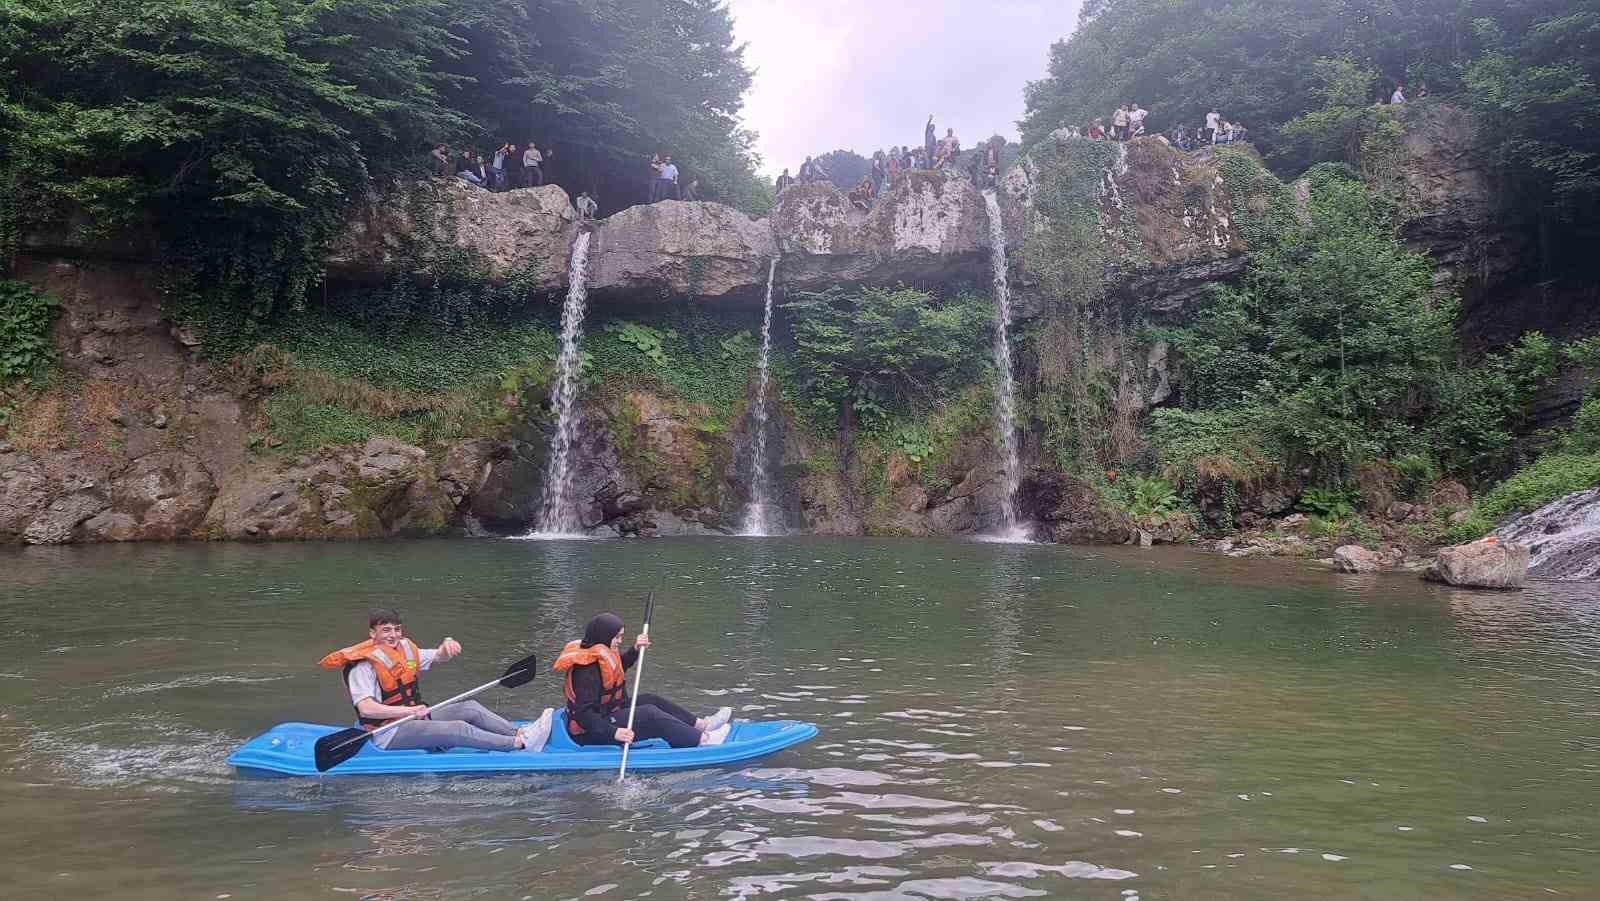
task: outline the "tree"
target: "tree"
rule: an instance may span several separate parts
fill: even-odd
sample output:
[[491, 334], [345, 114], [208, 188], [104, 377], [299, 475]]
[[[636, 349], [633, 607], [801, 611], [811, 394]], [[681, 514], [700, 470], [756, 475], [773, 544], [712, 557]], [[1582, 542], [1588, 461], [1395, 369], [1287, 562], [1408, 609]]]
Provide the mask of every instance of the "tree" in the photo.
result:
[[445, 141], [486, 151], [506, 139], [557, 147], [553, 173], [573, 191], [592, 186], [611, 209], [643, 195], [644, 162], [656, 148], [674, 153], [687, 177], [700, 177], [705, 193], [760, 210], [767, 194], [754, 173], [750, 136], [737, 130], [737, 113], [749, 78], [725, 8], [714, 0], [97, 0], [14, 0], [0, 9], [0, 239], [14, 242], [20, 230], [68, 215], [107, 231], [135, 223], [156, 229], [172, 261], [179, 300], [253, 322], [296, 308], [319, 273], [324, 250], [373, 180], [418, 171], [429, 144]]

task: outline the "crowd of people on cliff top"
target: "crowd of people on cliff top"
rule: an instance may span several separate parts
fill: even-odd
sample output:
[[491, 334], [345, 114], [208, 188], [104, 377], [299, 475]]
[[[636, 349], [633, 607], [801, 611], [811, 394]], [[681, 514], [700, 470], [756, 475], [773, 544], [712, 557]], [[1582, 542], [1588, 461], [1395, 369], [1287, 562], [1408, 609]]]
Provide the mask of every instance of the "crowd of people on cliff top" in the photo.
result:
[[555, 149], [548, 147], [542, 150], [531, 140], [527, 145], [504, 143], [487, 156], [470, 150], [462, 150], [457, 156], [444, 144], [436, 145], [430, 155], [434, 174], [441, 176], [454, 176], [470, 184], [495, 192], [517, 188], [541, 186], [545, 183], [544, 168], [555, 155]]
[[[948, 169], [957, 166], [962, 147], [952, 128], [947, 128], [944, 137], [938, 138], [934, 115], [930, 114], [924, 128], [923, 143], [919, 146], [893, 146], [886, 151], [879, 149], [872, 155], [869, 172], [861, 177], [846, 195], [852, 205], [863, 211], [869, 210], [879, 196], [899, 181], [903, 172]], [[1003, 139], [997, 136], [979, 145], [979, 152], [972, 155], [967, 164], [965, 175], [981, 190], [994, 186], [998, 176]], [[797, 176], [792, 176], [786, 167], [776, 180], [776, 190], [780, 194], [791, 185], [831, 181], [832, 175], [824, 161], [808, 156], [801, 165]]]
[[[1206, 116], [1203, 125], [1197, 128], [1186, 124], [1175, 125], [1162, 134], [1173, 147], [1186, 152], [1191, 152], [1206, 146], [1214, 146], [1246, 141], [1248, 132], [1241, 123], [1225, 119], [1219, 108], [1213, 108]], [[1147, 134], [1145, 121], [1150, 113], [1137, 102], [1130, 102], [1119, 107], [1109, 116], [1110, 124], [1108, 129], [1105, 118], [1097, 117], [1085, 126], [1067, 126], [1067, 136], [1101, 140], [1127, 141]]]
[[[524, 145], [505, 143], [488, 155], [468, 150], [455, 154], [444, 144], [436, 145], [430, 153], [430, 161], [434, 174], [443, 177], [453, 176], [467, 183], [491, 192], [500, 192], [521, 188], [543, 186], [546, 182], [545, 168], [555, 155], [554, 147], [540, 148], [535, 141]], [[666, 199], [699, 200], [700, 180], [693, 178], [684, 181], [671, 155], [658, 153], [650, 158], [647, 181], [648, 203]], [[599, 204], [584, 190], [573, 203], [584, 218], [594, 218]]]

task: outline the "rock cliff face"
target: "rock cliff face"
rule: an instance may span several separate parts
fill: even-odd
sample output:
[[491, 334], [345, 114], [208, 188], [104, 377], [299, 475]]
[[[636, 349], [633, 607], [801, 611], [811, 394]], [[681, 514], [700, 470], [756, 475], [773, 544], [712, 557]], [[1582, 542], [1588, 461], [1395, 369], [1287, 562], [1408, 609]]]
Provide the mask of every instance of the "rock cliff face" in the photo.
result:
[[590, 246], [589, 293], [595, 300], [617, 299], [638, 302], [655, 298], [690, 296], [709, 299], [742, 298], [760, 304], [770, 260], [777, 246], [768, 220], [754, 220], [729, 207], [713, 203], [669, 200], [623, 210], [597, 224]]
[[[0, 446], [0, 541], [37, 543], [104, 540], [349, 538], [523, 531], [538, 515], [547, 440], [537, 416], [505, 437], [456, 441], [429, 450], [382, 439], [291, 458], [255, 444], [262, 427], [253, 393], [202, 360], [200, 339], [163, 319], [157, 267], [127, 256], [34, 243], [15, 273], [65, 301], [56, 339], [76, 387], [51, 391]], [[369, 281], [463, 248], [481, 257], [493, 278], [530, 277], [535, 293], [564, 290], [571, 243], [580, 228], [593, 228], [588, 286], [596, 302], [638, 305], [681, 296], [759, 305], [770, 260], [781, 251], [779, 284], [788, 291], [856, 284], [986, 285], [989, 276], [988, 215], [983, 197], [955, 172], [912, 172], [864, 212], [829, 184], [796, 186], [785, 192], [769, 219], [754, 220], [719, 204], [670, 201], [630, 208], [593, 225], [581, 223], [562, 190], [553, 186], [491, 194], [451, 179], [427, 180], [393, 201], [370, 200], [328, 256], [330, 279]], [[641, 390], [611, 388], [583, 399], [576, 475], [585, 528], [623, 536], [737, 531], [748, 503], [753, 421], [748, 410], [725, 432], [705, 430], [706, 411]], [[798, 429], [779, 410], [767, 462], [786, 531], [832, 534], [969, 534], [991, 530], [1000, 522], [1002, 483], [989, 432], [964, 438], [943, 472], [918, 475], [905, 459], [868, 460]], [[1227, 196], [1214, 172], [1154, 140], [1131, 144], [1123, 161], [1104, 174], [1104, 220], [1134, 223], [1131, 231], [1107, 227], [1121, 292], [1144, 293], [1141, 304], [1181, 307], [1200, 279], [1229, 275], [1240, 248], [1226, 221]], [[1021, 502], [1045, 540], [1115, 542], [1134, 539], [1136, 530], [1078, 482], [1040, 469], [1026, 481]], [[1012, 233], [1043, 227], [1029, 207], [1027, 181], [1011, 180], [1006, 195]]]
[[415, 259], [424, 264], [453, 247], [474, 250], [487, 264], [490, 277], [499, 280], [515, 272], [534, 272], [534, 289], [553, 292], [565, 287], [572, 242], [580, 224], [566, 191], [555, 184], [493, 194], [454, 178], [435, 178], [369, 195], [329, 253], [326, 262], [329, 276], [337, 280], [368, 281], [381, 279], [396, 267]]
[[770, 218], [783, 258], [782, 272], [785, 284], [792, 287], [825, 287], [840, 284], [945, 284], [982, 279], [988, 262], [988, 220], [983, 199], [967, 179], [952, 171], [913, 171], [905, 174], [865, 212], [829, 183], [793, 185], [780, 196]]
[[[1096, 215], [1099, 225], [1098, 239], [1111, 273], [1110, 293], [1155, 314], [1174, 314], [1203, 296], [1207, 284], [1236, 277], [1243, 270], [1245, 244], [1232, 220], [1233, 198], [1212, 153], [1188, 154], [1175, 149], [1161, 136], [1150, 136], [1115, 145], [1119, 155], [1113, 165], [1099, 171], [1066, 173], [1066, 177], [1099, 179], [1100, 187]], [[1055, 228], [1038, 206], [1042, 164], [1027, 156], [1004, 175], [1000, 192], [1008, 245], [1018, 250]], [[1026, 292], [1037, 285], [1024, 260], [1015, 266], [1017, 284]], [[1062, 146], [1077, 140], [1060, 131], [1050, 139]]]
[[[588, 287], [595, 301], [635, 303], [677, 297], [761, 303], [769, 261], [777, 251], [783, 254], [781, 277], [786, 288], [808, 290], [844, 284], [947, 284], [982, 280], [987, 266], [987, 218], [982, 197], [955, 172], [913, 172], [879, 199], [869, 213], [856, 208], [831, 184], [797, 185], [784, 192], [770, 218], [754, 219], [718, 203], [669, 201], [631, 207], [592, 224]], [[565, 290], [571, 243], [581, 225], [564, 191], [555, 185], [492, 194], [455, 179], [433, 179], [369, 198], [327, 258], [328, 274], [336, 280], [372, 281], [412, 261], [426, 262], [444, 249], [465, 249], [481, 256], [494, 280], [532, 271], [532, 290], [549, 293]]]
[[1531, 253], [1525, 224], [1508, 221], [1499, 203], [1490, 172], [1476, 148], [1478, 126], [1467, 111], [1441, 104], [1414, 104], [1404, 109], [1405, 130], [1397, 169], [1405, 219], [1401, 235], [1409, 245], [1433, 259], [1437, 284], [1462, 294], [1469, 307], [1500, 286], [1508, 276], [1524, 265]]

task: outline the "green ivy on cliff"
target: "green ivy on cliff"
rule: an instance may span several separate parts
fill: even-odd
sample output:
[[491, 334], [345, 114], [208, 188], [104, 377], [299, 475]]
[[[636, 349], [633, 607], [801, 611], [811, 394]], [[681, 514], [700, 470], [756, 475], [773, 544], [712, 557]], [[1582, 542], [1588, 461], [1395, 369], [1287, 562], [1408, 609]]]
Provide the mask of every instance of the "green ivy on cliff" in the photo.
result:
[[0, 387], [15, 381], [37, 376], [54, 355], [54, 348], [49, 332], [59, 309], [59, 301], [52, 295], [17, 280], [0, 280]]
[[993, 330], [993, 301], [981, 295], [963, 294], [944, 299], [904, 287], [896, 289], [868, 288], [853, 292], [838, 290], [798, 294], [783, 305], [793, 337], [790, 362], [797, 391], [816, 417], [860, 424], [868, 430], [883, 430], [899, 418], [929, 411], [936, 401], [983, 377], [988, 356], [988, 342], [974, 339]]
[[1106, 243], [1134, 232], [1113, 203], [1106, 201], [1107, 179], [1115, 177], [1124, 147], [1114, 142], [1071, 139], [1042, 141], [1030, 150], [1035, 183], [1034, 206], [1045, 227], [1030, 234], [1021, 249], [1028, 273], [1037, 280], [1041, 306], [1035, 326], [1022, 331], [1019, 347], [1034, 378], [1030, 417], [1042, 426], [1044, 444], [1062, 470], [1095, 471], [1123, 462], [1134, 453], [1133, 419], [1116, 373], [1107, 371], [1090, 355], [1092, 347], [1107, 343], [1126, 348], [1140, 329], [1137, 320], [1123, 304], [1108, 302], [1113, 266], [1131, 265], [1138, 261], [1110, 259]]

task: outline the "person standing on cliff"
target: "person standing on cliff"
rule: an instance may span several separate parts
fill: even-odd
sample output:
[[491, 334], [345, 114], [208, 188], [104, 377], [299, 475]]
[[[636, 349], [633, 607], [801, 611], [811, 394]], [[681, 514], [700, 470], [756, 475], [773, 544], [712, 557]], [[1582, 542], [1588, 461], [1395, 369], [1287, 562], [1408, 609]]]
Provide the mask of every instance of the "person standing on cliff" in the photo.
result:
[[649, 163], [648, 189], [649, 203], [655, 203], [659, 198], [659, 188], [662, 163], [660, 154], [654, 154]]
[[439, 144], [430, 152], [431, 162], [435, 175], [446, 176], [450, 175], [451, 164], [447, 147], [443, 144]]
[[776, 179], [775, 193], [780, 194], [789, 186], [793, 184], [795, 180], [790, 174], [786, 167]]
[[507, 189], [517, 189], [525, 186], [523, 181], [524, 175], [522, 160], [523, 154], [516, 145], [508, 143], [505, 165], [505, 170], [507, 174]]
[[685, 201], [699, 201], [699, 182], [697, 178], [689, 181], [687, 185], [683, 187], [681, 199]]
[[1214, 144], [1221, 121], [1220, 109], [1214, 108], [1206, 115], [1205, 124], [1201, 134], [1201, 143]]
[[511, 147], [510, 143], [505, 143], [494, 151], [490, 168], [490, 184], [493, 191], [504, 191], [506, 187], [506, 178], [505, 163]]
[[926, 155], [927, 167], [931, 167], [932, 162], [935, 156], [937, 140], [936, 137], [936, 129], [933, 114], [930, 115], [925, 126], [924, 143], [924, 151]]
[[1130, 105], [1130, 110], [1128, 114], [1130, 137], [1138, 137], [1145, 133], [1144, 121], [1149, 113], [1136, 102]]
[[522, 163], [525, 177], [529, 186], [543, 186], [543, 181], [542, 167], [543, 163], [543, 156], [534, 142], [530, 140], [525, 149], [522, 156]]
[[663, 157], [658, 177], [659, 194], [658, 199], [677, 199], [679, 171], [673, 162], [669, 153]]

